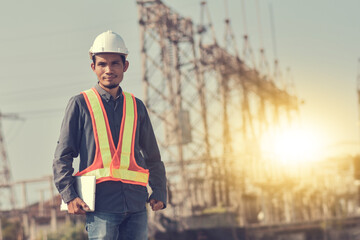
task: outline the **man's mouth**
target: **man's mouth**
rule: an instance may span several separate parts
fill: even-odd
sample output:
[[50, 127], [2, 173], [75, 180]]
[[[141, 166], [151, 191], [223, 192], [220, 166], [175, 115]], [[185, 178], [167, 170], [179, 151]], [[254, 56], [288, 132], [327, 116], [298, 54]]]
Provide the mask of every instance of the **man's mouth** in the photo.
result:
[[115, 74], [114, 76], [107, 76], [102, 79], [106, 80], [111, 80], [116, 78]]

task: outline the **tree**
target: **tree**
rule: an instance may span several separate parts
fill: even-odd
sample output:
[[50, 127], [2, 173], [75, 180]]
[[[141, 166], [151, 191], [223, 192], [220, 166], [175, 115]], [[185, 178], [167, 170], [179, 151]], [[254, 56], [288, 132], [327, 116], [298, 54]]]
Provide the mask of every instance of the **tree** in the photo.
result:
[[2, 217], [1, 220], [3, 240], [12, 240], [23, 239], [24, 235], [23, 229], [20, 222], [16, 220], [14, 220], [12, 221], [6, 218]]
[[[61, 230], [57, 233], [54, 233], [48, 234], [47, 239], [50, 240], [87, 240], [87, 234], [85, 233], [83, 224], [78, 224], [74, 225], [71, 223], [69, 223]], [[43, 238], [38, 238], [41, 239]]]

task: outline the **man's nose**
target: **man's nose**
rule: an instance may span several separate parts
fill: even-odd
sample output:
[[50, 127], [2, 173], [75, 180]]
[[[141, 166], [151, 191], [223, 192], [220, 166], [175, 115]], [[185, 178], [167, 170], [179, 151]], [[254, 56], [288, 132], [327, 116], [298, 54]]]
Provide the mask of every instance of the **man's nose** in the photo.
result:
[[107, 67], [106, 65], [105, 72], [108, 73], [112, 73], [112, 67], [108, 65]]

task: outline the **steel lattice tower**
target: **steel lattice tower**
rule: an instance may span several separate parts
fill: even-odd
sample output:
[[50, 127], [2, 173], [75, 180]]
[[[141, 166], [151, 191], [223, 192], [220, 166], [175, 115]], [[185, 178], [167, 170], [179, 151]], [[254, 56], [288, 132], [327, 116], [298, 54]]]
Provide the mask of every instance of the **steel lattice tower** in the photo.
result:
[[0, 111], [0, 172], [0, 198], [1, 196], [0, 208], [3, 208], [3, 205], [7, 204], [10, 206], [5, 206], [14, 209], [16, 204], [15, 196], [12, 184], [12, 177], [8, 159], [6, 151], [5, 142], [4, 136], [2, 130], [2, 118], [18, 119], [18, 116], [14, 115], [6, 114], [2, 114]]
[[[256, 138], [260, 129], [254, 126], [256, 121], [263, 125], [264, 119], [253, 118], [260, 111], [259, 102], [267, 106], [274, 106], [278, 109], [297, 109], [297, 99], [277, 87], [271, 79], [260, 75], [256, 69], [248, 67], [239, 57], [237, 53], [230, 53], [226, 47], [221, 47], [218, 43], [208, 14], [209, 24], [202, 21], [195, 34], [193, 20], [183, 17], [165, 5], [159, 0], [137, 0], [140, 30], [142, 65], [142, 79], [144, 87], [144, 101], [150, 113], [163, 158], [167, 168], [169, 183], [172, 194], [170, 202], [179, 215], [184, 216], [192, 214], [207, 207], [219, 205], [230, 206], [230, 200], [239, 196], [234, 195], [235, 189], [244, 187], [244, 178], [237, 170], [243, 162], [237, 154], [239, 143], [237, 139], [239, 135], [249, 138]], [[206, 4], [202, 2], [202, 20], [206, 13]], [[208, 32], [212, 33], [211, 41], [206, 42]], [[227, 31], [231, 35], [229, 20], [227, 19]]]

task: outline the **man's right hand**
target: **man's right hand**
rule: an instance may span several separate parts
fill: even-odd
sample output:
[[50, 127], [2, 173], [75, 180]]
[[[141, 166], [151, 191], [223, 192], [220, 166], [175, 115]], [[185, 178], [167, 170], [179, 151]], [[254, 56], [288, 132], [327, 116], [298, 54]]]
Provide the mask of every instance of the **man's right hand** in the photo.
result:
[[72, 200], [67, 203], [68, 209], [68, 213], [73, 214], [80, 214], [82, 215], [86, 213], [86, 211], [90, 211], [90, 209], [84, 201], [78, 197]]

